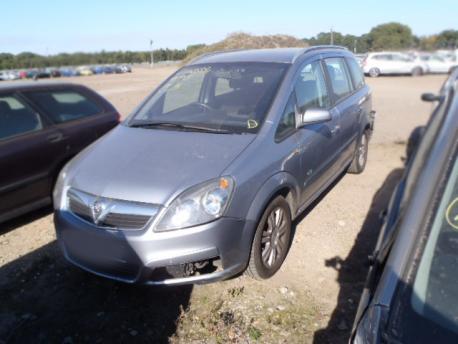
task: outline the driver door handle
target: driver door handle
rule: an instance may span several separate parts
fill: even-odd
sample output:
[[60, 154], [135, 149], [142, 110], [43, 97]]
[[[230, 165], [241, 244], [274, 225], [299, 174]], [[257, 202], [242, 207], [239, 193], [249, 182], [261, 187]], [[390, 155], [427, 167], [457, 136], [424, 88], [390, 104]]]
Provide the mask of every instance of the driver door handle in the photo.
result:
[[47, 136], [47, 140], [52, 143], [55, 143], [63, 140], [64, 137], [62, 133], [54, 133]]
[[337, 133], [340, 129], [340, 125], [338, 125], [334, 126], [330, 131], [332, 135], [333, 133], [333, 135]]

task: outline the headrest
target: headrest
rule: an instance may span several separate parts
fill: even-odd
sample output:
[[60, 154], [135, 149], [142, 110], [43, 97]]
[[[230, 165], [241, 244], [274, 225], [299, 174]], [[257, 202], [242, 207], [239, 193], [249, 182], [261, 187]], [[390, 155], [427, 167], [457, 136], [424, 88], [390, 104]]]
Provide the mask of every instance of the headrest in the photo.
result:
[[0, 100], [0, 115], [5, 115], [9, 114], [12, 110], [8, 102]]

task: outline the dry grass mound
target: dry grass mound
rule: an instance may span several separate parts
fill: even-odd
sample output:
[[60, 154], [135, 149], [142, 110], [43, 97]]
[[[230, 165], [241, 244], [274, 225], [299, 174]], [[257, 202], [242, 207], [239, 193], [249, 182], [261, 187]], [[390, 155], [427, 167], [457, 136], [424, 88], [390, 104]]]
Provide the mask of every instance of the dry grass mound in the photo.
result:
[[294, 47], [304, 47], [308, 45], [305, 42], [292, 36], [279, 34], [275, 35], [270, 35], [256, 36], [241, 32], [237, 33], [233, 33], [228, 35], [226, 39], [216, 43], [208, 45], [196, 50], [187, 56], [184, 61], [186, 63], [198, 56], [207, 53], [215, 51], [220, 51], [240, 49], [252, 49], [271, 48]]

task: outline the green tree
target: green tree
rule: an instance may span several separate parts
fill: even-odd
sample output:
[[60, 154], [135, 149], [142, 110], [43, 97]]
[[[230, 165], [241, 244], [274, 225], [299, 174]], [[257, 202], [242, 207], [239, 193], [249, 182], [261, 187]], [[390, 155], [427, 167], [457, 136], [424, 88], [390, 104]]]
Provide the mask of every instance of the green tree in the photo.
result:
[[454, 49], [458, 48], [458, 30], [445, 30], [438, 34], [436, 40], [435, 44], [437, 48], [450, 48]]
[[407, 26], [396, 22], [391, 22], [393, 23], [388, 23], [379, 25], [375, 27], [369, 32], [368, 37], [371, 50], [390, 50], [404, 49], [412, 47], [414, 40], [411, 29]]
[[[365, 35], [361, 36], [349, 35], [345, 35], [339, 32], [333, 32], [333, 43], [336, 45], [343, 46], [347, 48], [353, 52], [359, 53], [363, 53], [367, 52], [369, 47]], [[321, 45], [329, 45], [331, 42], [331, 32], [321, 32], [315, 36], [309, 39], [304, 39], [310, 46]]]

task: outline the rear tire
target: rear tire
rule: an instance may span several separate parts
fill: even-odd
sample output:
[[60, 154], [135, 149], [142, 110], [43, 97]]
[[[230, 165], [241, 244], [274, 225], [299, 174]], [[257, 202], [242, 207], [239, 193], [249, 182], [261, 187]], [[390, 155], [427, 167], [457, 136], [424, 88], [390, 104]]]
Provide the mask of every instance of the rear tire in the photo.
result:
[[365, 168], [367, 161], [368, 151], [369, 133], [367, 129], [361, 136], [357, 146], [355, 154], [351, 164], [348, 170], [349, 173], [355, 174], [359, 174], [363, 172]]
[[290, 209], [288, 203], [282, 196], [277, 196], [266, 208], [258, 224], [251, 248], [251, 252], [246, 274], [253, 278], [258, 280], [270, 278], [278, 271], [287, 255], [290, 243], [292, 222]]
[[423, 75], [423, 69], [420, 67], [416, 67], [412, 70], [411, 74], [413, 77], [414, 75], [414, 77]]
[[378, 77], [380, 74], [380, 70], [377, 68], [371, 68], [369, 71], [370, 78], [371, 77]]

